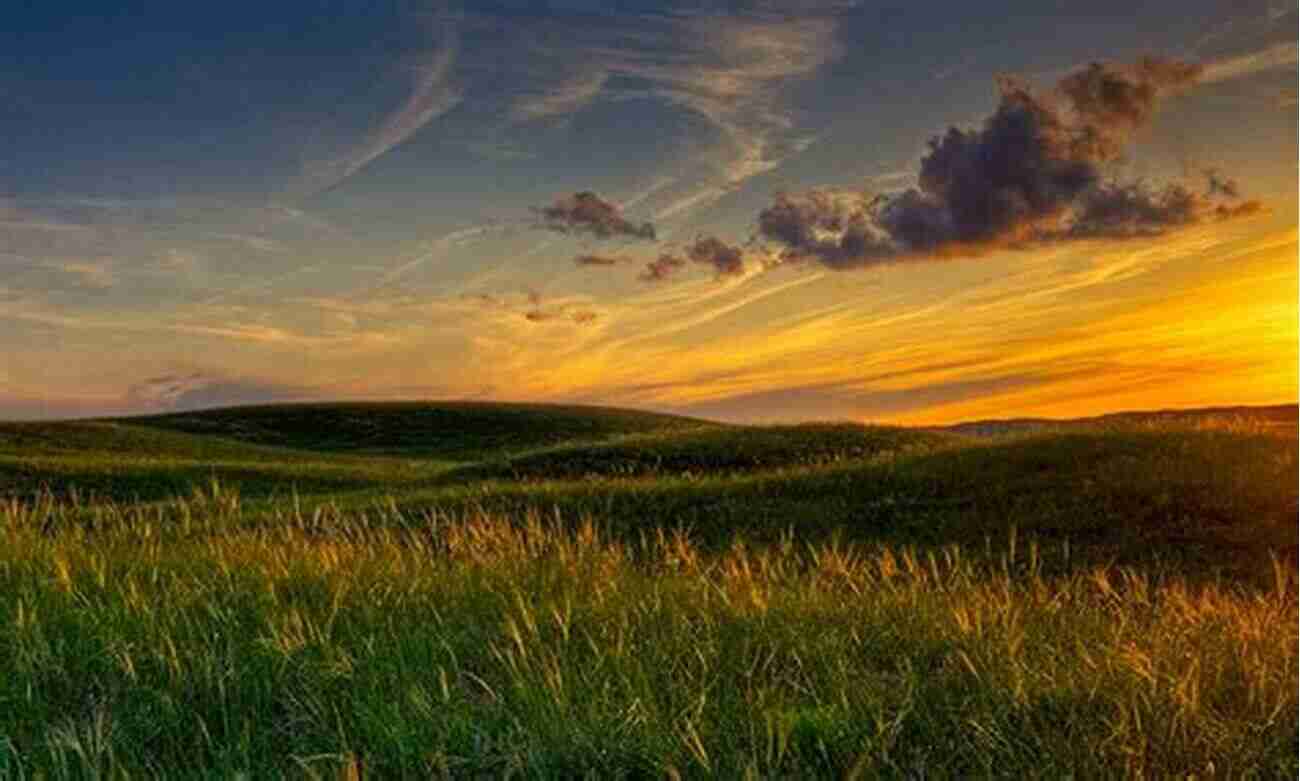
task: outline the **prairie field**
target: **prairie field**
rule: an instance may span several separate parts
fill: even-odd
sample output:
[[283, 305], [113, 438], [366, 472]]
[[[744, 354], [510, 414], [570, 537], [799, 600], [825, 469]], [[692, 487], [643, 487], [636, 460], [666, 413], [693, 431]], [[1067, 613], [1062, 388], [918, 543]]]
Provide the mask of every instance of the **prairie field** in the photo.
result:
[[108, 420], [0, 424], [0, 778], [426, 778], [430, 777], [621, 778], [1294, 777], [1298, 776], [1297, 437], [1295, 406], [1061, 422], [1027, 421], [930, 429], [840, 424], [746, 427], [611, 409], [530, 405], [405, 403], [271, 406]]

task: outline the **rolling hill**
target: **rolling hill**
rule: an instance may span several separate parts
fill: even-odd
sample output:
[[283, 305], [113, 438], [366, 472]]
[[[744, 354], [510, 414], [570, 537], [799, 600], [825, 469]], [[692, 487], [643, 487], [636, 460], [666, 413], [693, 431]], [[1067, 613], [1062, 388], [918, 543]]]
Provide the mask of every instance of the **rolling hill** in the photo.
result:
[[443, 777], [520, 774], [529, 777], [1066, 777], [1233, 775], [1294, 777], [1297, 770], [1297, 443], [1294, 408], [1134, 414], [1078, 422], [1015, 421], [929, 429], [843, 424], [747, 427], [606, 408], [450, 403], [338, 404], [238, 408], [121, 419], [0, 425], [0, 776]]

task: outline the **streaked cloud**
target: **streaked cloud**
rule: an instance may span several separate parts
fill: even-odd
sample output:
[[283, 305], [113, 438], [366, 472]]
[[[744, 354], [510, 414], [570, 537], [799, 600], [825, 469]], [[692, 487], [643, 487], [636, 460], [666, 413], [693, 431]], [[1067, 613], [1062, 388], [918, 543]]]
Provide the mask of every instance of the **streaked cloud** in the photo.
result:
[[46, 262], [42, 264], [43, 268], [48, 268], [76, 281], [79, 286], [96, 290], [105, 290], [113, 287], [119, 282], [109, 264], [71, 260], [57, 263]]
[[569, 115], [599, 98], [610, 102], [651, 101], [685, 113], [709, 127], [715, 137], [696, 141], [680, 161], [664, 168], [673, 185], [660, 193], [654, 206], [658, 220], [678, 217], [718, 200], [750, 179], [774, 169], [812, 144], [816, 134], [801, 127], [790, 100], [799, 83], [844, 53], [838, 37], [838, 14], [850, 6], [842, 3], [809, 3], [796, 6], [762, 7], [739, 13], [714, 13], [678, 8], [622, 19], [615, 15], [583, 16], [579, 25], [560, 28], [561, 20], [536, 19], [508, 41], [515, 55], [529, 58], [511, 74], [524, 85], [507, 110], [515, 122]]
[[582, 267], [608, 267], [618, 265], [624, 262], [623, 258], [612, 256], [586, 253], [576, 256], [574, 260], [575, 265]]
[[405, 141], [431, 121], [456, 106], [462, 98], [462, 92], [450, 82], [450, 74], [456, 59], [457, 43], [455, 31], [449, 23], [437, 34], [436, 49], [429, 59], [413, 69], [413, 88], [401, 107], [386, 117], [380, 125], [368, 133], [354, 145], [334, 157], [305, 163], [303, 179], [295, 185], [295, 195], [313, 195], [332, 188], [350, 177], [374, 160]]
[[581, 109], [598, 95], [608, 78], [608, 73], [598, 68], [583, 72], [579, 72], [539, 94], [521, 96], [510, 111], [514, 121], [526, 122], [557, 117], [566, 117]]
[[[237, 20], [210, 17], [211, 52], [186, 51], [187, 36], [159, 37], [151, 61], [197, 63], [141, 79], [128, 62], [28, 58], [33, 87], [15, 83], [0, 160], [0, 416], [4, 410], [123, 410], [250, 400], [422, 396], [584, 401], [695, 411], [731, 417], [881, 417], [909, 421], [1080, 409], [1146, 401], [1278, 400], [1294, 390], [1294, 127], [1277, 103], [1294, 106], [1294, 8], [1271, 1], [1183, 9], [1170, 2], [1089, 13], [1089, 24], [995, 9], [946, 8], [941, 25], [924, 9], [835, 2], [673, 0], [637, 9], [569, 2], [523, 11], [518, 3], [477, 4], [425, 17], [406, 3], [375, 8], [245, 52]], [[1188, 58], [1058, 68], [1143, 47]], [[970, 82], [996, 69], [1034, 74], [983, 93]], [[979, 254], [979, 262], [883, 265]], [[136, 22], [104, 18], [122, 34]]]
[[1206, 63], [1200, 77], [1202, 83], [1211, 83], [1220, 82], [1244, 77], [1264, 71], [1278, 69], [1289, 69], [1294, 71], [1300, 58], [1300, 46], [1294, 41], [1276, 44], [1259, 50], [1222, 58]]
[[142, 380], [129, 386], [125, 394], [125, 401], [131, 408], [155, 411], [181, 411], [214, 407], [310, 400], [317, 398], [318, 391], [270, 381], [229, 375], [209, 370], [200, 370], [183, 373], [161, 375]]

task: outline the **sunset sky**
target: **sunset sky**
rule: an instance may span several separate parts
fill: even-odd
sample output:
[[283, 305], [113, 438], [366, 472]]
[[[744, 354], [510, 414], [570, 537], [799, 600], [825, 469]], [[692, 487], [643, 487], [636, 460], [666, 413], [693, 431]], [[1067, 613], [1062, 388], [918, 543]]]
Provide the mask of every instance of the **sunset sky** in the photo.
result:
[[740, 421], [855, 419], [919, 424], [1014, 416], [1079, 416], [1128, 409], [1292, 402], [1297, 394], [1297, 9], [1292, 2], [713, 2], [235, 2], [23, 3], [6, 11], [0, 57], [0, 419], [149, 412], [243, 403], [325, 399], [466, 399], [575, 402], [653, 409]]

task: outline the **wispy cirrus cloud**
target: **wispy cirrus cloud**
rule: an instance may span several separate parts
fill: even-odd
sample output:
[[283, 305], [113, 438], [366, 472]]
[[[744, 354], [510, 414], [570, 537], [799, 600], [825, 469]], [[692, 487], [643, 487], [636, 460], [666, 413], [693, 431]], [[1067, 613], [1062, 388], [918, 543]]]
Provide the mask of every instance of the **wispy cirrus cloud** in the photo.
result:
[[1200, 78], [1203, 83], [1211, 83], [1231, 80], [1274, 69], [1289, 69], [1293, 71], [1300, 60], [1300, 46], [1294, 41], [1276, 44], [1257, 50], [1212, 60], [1204, 65]]
[[[752, 178], [772, 170], [813, 143], [814, 133], [802, 128], [790, 97], [799, 82], [842, 55], [837, 14], [853, 4], [830, 2], [760, 5], [728, 13], [704, 11], [691, 4], [671, 4], [657, 12], [621, 18], [614, 14], [530, 18], [528, 27], [515, 29], [504, 44], [511, 56], [481, 50], [474, 55], [480, 69], [488, 57], [505, 64], [521, 90], [504, 110], [515, 123], [566, 117], [599, 102], [647, 101], [694, 118], [711, 136], [691, 138], [681, 158], [664, 167], [674, 186], [662, 188], [652, 204], [659, 219], [679, 217], [714, 202]], [[497, 22], [486, 17], [478, 21], [483, 28], [497, 29]]]
[[679, 40], [681, 49], [672, 59], [642, 55], [635, 51], [611, 53], [607, 67], [614, 73], [648, 81], [647, 93], [702, 118], [720, 134], [719, 143], [706, 151], [701, 162], [713, 170], [712, 176], [681, 192], [661, 207], [656, 217], [666, 220], [710, 204], [748, 180], [777, 168], [789, 157], [806, 149], [813, 142], [814, 134], [799, 129], [796, 115], [787, 102], [792, 87], [843, 53], [837, 37], [837, 22], [832, 15], [817, 14], [810, 16], [760, 15], [748, 18], [700, 16], [676, 22], [672, 34]]
[[124, 395], [128, 406], [136, 410], [167, 411], [181, 411], [213, 407], [311, 400], [321, 396], [318, 389], [234, 375], [212, 370], [198, 370], [187, 372], [161, 375], [144, 379], [129, 386]]
[[451, 82], [450, 73], [455, 63], [458, 47], [455, 29], [447, 22], [437, 34], [437, 48], [429, 59], [413, 68], [414, 81], [411, 92], [400, 108], [388, 115], [380, 124], [352, 146], [332, 157], [306, 162], [301, 180], [292, 188], [295, 195], [310, 196], [332, 188], [352, 176], [374, 160], [405, 141], [431, 121], [455, 107], [462, 100], [462, 92]]
[[58, 262], [43, 261], [42, 266], [74, 281], [77, 286], [94, 290], [106, 290], [117, 285], [119, 280], [110, 265], [106, 263], [75, 260], [69, 260]]
[[525, 122], [561, 117], [568, 117], [588, 104], [598, 95], [609, 77], [609, 72], [598, 68], [580, 71], [539, 93], [520, 96], [511, 110], [511, 117], [514, 121]]

